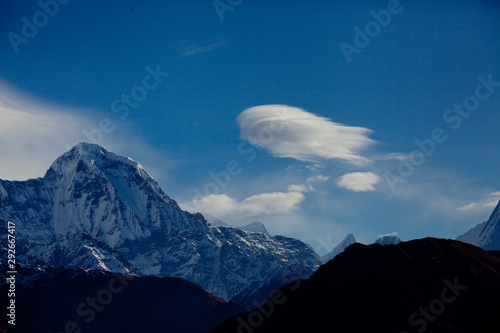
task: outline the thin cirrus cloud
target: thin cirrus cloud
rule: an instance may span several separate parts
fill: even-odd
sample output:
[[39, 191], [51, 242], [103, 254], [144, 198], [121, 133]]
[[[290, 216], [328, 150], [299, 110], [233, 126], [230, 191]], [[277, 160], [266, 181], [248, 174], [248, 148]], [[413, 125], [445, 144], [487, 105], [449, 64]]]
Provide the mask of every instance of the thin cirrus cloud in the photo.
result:
[[380, 176], [374, 173], [370, 172], [355, 172], [346, 174], [338, 178], [336, 182], [337, 186], [349, 190], [357, 192], [366, 192], [375, 190], [374, 186], [382, 180]]
[[224, 194], [213, 195], [209, 195], [197, 200], [179, 204], [182, 208], [192, 212], [199, 211], [205, 212], [217, 217], [234, 216], [238, 217], [251, 216], [263, 214], [269, 215], [270, 214], [289, 213], [298, 207], [298, 206], [306, 197], [300, 192], [274, 192], [270, 193], [264, 193], [248, 197], [240, 202]]
[[254, 144], [265, 148], [273, 155], [279, 157], [288, 157], [303, 161], [316, 161], [320, 159], [336, 159], [349, 164], [363, 165], [372, 161], [360, 155], [360, 152], [376, 142], [367, 136], [372, 132], [369, 128], [353, 127], [333, 122], [326, 118], [318, 116], [296, 107], [281, 105], [261, 105], [244, 110], [237, 118], [237, 122], [240, 127], [240, 137]]
[[292, 184], [288, 186], [288, 191], [291, 192], [313, 192], [316, 190], [313, 186], [314, 183], [321, 183], [325, 182], [329, 180], [329, 177], [324, 175], [316, 175], [307, 178], [304, 184]]
[[500, 191], [496, 192], [493, 192], [489, 194], [489, 196], [485, 199], [479, 202], [470, 202], [469, 204], [462, 206], [457, 209], [460, 211], [468, 211], [474, 209], [480, 209], [485, 208], [490, 209], [495, 207], [498, 205], [500, 198]]
[[81, 128], [85, 126], [91, 126], [91, 122], [80, 116], [81, 111], [44, 103], [14, 88], [4, 81], [0, 81], [0, 156], [2, 156], [2, 163], [0, 163], [0, 178], [10, 180], [22, 180], [43, 176], [53, 161], [71, 145], [77, 144], [82, 139]]
[[[9, 180], [24, 180], [43, 176], [49, 168], [55, 159], [81, 141], [88, 141], [88, 137], [83, 134], [84, 130], [89, 131], [98, 127], [102, 116], [98, 117], [94, 110], [59, 105], [43, 101], [23, 91], [0, 79], [0, 179]], [[143, 161], [149, 172], [153, 171], [157, 180], [164, 179], [165, 166], [159, 169], [156, 165], [165, 165], [165, 152], [160, 153], [149, 146], [140, 138], [130, 133], [128, 125], [124, 123], [115, 122], [117, 130], [103, 138], [107, 148], [117, 153], [124, 151]], [[170, 165], [180, 164], [171, 157], [167, 157]], [[88, 117], [92, 114], [96, 117]]]
[[226, 42], [222, 40], [215, 43], [209, 44], [211, 45], [202, 46], [194, 44], [186, 45], [182, 47], [179, 48], [181, 58], [182, 57], [188, 57], [196, 55], [196, 54], [205, 53], [212, 51], [226, 44]]

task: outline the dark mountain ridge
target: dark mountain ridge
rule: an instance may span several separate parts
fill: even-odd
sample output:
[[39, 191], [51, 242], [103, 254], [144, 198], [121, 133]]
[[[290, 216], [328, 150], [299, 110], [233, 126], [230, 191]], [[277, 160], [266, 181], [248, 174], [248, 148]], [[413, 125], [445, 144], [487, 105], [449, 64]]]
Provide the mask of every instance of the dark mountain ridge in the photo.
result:
[[498, 252], [488, 252], [472, 245], [457, 241], [431, 238], [426, 238], [393, 245], [374, 244], [367, 246], [356, 243], [317, 270], [310, 278], [293, 282], [278, 291], [258, 308], [245, 315], [240, 315], [220, 324], [216, 332], [336, 332], [500, 332], [500, 260]]
[[[15, 326], [7, 325], [5, 321], [10, 319], [3, 314], [0, 320], [0, 328], [8, 328], [8, 332], [92, 332], [96, 333], [127, 332], [209, 332], [214, 329], [217, 323], [237, 314], [246, 312], [248, 308], [232, 302], [227, 302], [205, 291], [200, 287], [186, 280], [179, 278], [135, 277], [103, 271], [46, 267], [42, 270], [18, 266], [15, 291], [16, 317]], [[2, 304], [8, 304], [7, 296], [9, 287], [6, 283], [6, 276], [2, 276], [2, 284], [0, 288]], [[0, 266], [2, 272], [10, 271], [7, 266]]]

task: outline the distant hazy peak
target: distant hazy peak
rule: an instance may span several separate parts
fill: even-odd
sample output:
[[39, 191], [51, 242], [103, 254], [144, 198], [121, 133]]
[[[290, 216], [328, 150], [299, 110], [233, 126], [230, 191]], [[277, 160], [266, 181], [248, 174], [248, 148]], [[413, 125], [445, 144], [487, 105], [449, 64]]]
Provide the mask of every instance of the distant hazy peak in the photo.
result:
[[351, 233], [346, 236], [344, 240], [335, 247], [332, 251], [325, 255], [321, 257], [321, 261], [324, 263], [328, 262], [336, 256], [341, 253], [348, 247], [352, 244], [356, 243], [355, 236]]
[[231, 227], [238, 228], [238, 229], [250, 232], [258, 232], [266, 234], [270, 236], [264, 224], [260, 222], [256, 221], [244, 226], [239, 226], [231, 225], [223, 221], [222, 220], [207, 213], [202, 213], [203, 215], [210, 224], [211, 226], [216, 227]]
[[383, 236], [376, 240], [375, 243], [382, 245], [394, 245], [398, 244], [403, 241], [398, 237], [393, 235], [385, 235], [387, 236]]
[[256, 221], [245, 226], [239, 227], [238, 228], [245, 231], [254, 232], [258, 232], [270, 235], [269, 234], [263, 223]]

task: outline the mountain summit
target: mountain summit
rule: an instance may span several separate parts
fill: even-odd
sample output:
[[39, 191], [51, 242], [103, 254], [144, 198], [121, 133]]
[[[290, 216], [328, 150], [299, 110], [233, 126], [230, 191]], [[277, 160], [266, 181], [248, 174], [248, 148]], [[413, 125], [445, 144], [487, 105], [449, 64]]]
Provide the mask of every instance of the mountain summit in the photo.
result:
[[352, 244], [356, 243], [356, 241], [353, 234], [349, 233], [342, 242], [335, 247], [332, 251], [325, 255], [321, 257], [322, 262], [325, 263], [329, 261], [341, 253], [348, 247]]
[[[24, 181], [10, 181], [0, 180], [0, 219], [16, 223], [17, 251], [18, 261], [25, 264], [39, 263], [52, 265], [100, 269], [127, 274], [163, 277], [180, 277], [195, 283], [217, 296], [228, 299], [246, 290], [253, 282], [271, 280], [284, 275], [289, 279], [290, 272], [295, 272], [295, 278], [305, 278], [314, 272], [320, 264], [319, 258], [310, 247], [298, 240], [281, 236], [272, 237], [265, 233], [251, 232], [229, 227], [211, 227], [201, 214], [192, 214], [181, 209], [174, 200], [170, 199], [139, 163], [129, 158], [117, 155], [98, 145], [86, 143], [80, 143], [57, 159], [43, 177]], [[0, 244], [6, 244], [6, 222], [0, 226]]]

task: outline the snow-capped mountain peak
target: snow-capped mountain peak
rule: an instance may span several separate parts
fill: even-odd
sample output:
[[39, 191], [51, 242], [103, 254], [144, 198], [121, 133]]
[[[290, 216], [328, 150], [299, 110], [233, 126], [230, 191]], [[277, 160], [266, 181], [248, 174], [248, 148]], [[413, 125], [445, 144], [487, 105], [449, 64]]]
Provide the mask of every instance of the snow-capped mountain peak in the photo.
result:
[[325, 263], [329, 261], [339, 254], [341, 253], [348, 247], [352, 244], [356, 243], [356, 241], [353, 234], [352, 235], [351, 233], [346, 236], [344, 240], [335, 247], [332, 251], [325, 255], [321, 257], [321, 262]]
[[[281, 274], [288, 276], [290, 271], [301, 273], [294, 278], [304, 278], [318, 267], [320, 263], [318, 256], [309, 246], [297, 240], [279, 236], [272, 237], [262, 232], [248, 232], [229, 227], [212, 228], [201, 214], [192, 214], [181, 209], [174, 200], [170, 199], [139, 163], [127, 157], [117, 155], [96, 144], [80, 143], [55, 161], [44, 177], [20, 182], [0, 181], [0, 220], [16, 222], [16, 236], [18, 240], [18, 261], [26, 263], [44, 263], [56, 266], [95, 268], [129, 274], [158, 276], [181, 277], [197, 284], [216, 295], [228, 299], [243, 291], [255, 281], [265, 281]], [[0, 223], [0, 244], [6, 244], [6, 223]]]
[[375, 243], [382, 245], [394, 245], [398, 244], [403, 241], [398, 237], [394, 235], [384, 235], [376, 240]]
[[[341, 253], [351, 245], [357, 242], [352, 234], [348, 234], [343, 241], [336, 246], [332, 251], [325, 255], [321, 257], [322, 263], [326, 263], [331, 260], [336, 256]], [[375, 243], [383, 245], [396, 244], [400, 243], [401, 239], [394, 235], [386, 235], [376, 239]]]
[[[155, 181], [145, 170], [140, 163], [128, 157], [117, 155], [109, 151], [102, 146], [95, 144], [82, 142], [55, 160], [47, 172], [46, 177], [56, 177], [72, 181], [76, 177], [81, 176], [76, 180], [81, 180], [83, 175], [88, 175], [94, 178], [99, 176], [104, 177], [119, 189], [128, 191], [130, 183], [140, 184], [148, 187], [168, 201], [170, 200]], [[127, 184], [122, 183], [127, 180]], [[127, 185], [124, 189], [124, 185]]]
[[490, 216], [488, 220], [479, 224], [465, 233], [457, 237], [457, 240], [471, 244], [482, 248], [486, 250], [500, 250], [500, 200], [499, 202]]

